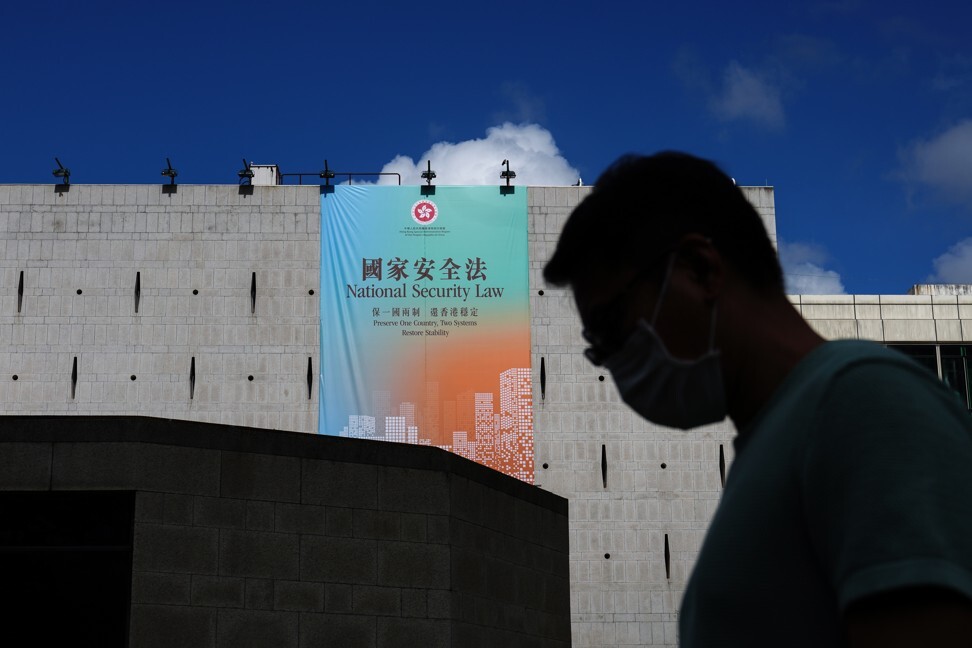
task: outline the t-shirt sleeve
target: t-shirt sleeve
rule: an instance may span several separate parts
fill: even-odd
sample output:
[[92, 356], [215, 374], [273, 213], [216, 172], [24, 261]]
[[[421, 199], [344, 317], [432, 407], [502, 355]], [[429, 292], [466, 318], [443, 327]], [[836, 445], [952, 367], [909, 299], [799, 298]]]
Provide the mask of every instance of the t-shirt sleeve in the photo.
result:
[[897, 361], [887, 360], [854, 364], [836, 374], [816, 412], [803, 463], [801, 491], [809, 533], [819, 561], [834, 588], [841, 612], [854, 602], [874, 594], [907, 587], [934, 586], [952, 589], [972, 599], [972, 419], [935, 377], [922, 368]]

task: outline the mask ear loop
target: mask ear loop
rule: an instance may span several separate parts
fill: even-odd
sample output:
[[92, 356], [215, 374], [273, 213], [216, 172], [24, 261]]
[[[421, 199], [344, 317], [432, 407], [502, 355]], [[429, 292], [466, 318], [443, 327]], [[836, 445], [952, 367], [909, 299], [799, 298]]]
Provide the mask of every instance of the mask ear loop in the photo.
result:
[[713, 302], [710, 320], [709, 350], [710, 355], [715, 351], [714, 343], [716, 327], [716, 313], [717, 307], [715, 302]]
[[[716, 328], [716, 319], [717, 303], [713, 301], [710, 319], [709, 352], [712, 353], [716, 350], [714, 344]], [[712, 245], [712, 239], [707, 237], [706, 242]]]
[[667, 262], [665, 273], [660, 291], [653, 312], [650, 323], [651, 327], [654, 329], [663, 299], [667, 290], [672, 269], [674, 265], [676, 252], [671, 252], [668, 263]]

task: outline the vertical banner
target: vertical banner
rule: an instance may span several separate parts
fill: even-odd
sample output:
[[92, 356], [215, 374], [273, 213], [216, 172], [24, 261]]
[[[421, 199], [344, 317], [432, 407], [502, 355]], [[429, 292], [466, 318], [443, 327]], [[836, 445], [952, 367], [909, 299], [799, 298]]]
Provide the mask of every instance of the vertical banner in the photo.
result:
[[528, 279], [527, 214], [525, 191], [502, 195], [496, 186], [466, 187], [437, 187], [434, 195], [422, 195], [418, 187], [341, 185], [322, 195], [321, 362], [320, 433], [332, 435], [438, 446], [533, 484], [533, 428]]

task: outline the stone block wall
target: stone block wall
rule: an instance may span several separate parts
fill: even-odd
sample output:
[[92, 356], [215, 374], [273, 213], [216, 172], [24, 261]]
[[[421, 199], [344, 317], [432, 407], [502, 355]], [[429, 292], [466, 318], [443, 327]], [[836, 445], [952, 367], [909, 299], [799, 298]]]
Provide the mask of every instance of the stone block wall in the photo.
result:
[[319, 351], [320, 198], [318, 186], [271, 187], [128, 185], [4, 185], [0, 187], [0, 391], [0, 413], [139, 414], [308, 432], [317, 431]]
[[570, 646], [567, 525], [567, 501], [435, 448], [143, 418], [70, 416], [66, 417], [0, 417], [0, 491], [135, 491], [129, 644], [134, 647], [310, 646], [491, 648], [500, 645], [546, 648]]

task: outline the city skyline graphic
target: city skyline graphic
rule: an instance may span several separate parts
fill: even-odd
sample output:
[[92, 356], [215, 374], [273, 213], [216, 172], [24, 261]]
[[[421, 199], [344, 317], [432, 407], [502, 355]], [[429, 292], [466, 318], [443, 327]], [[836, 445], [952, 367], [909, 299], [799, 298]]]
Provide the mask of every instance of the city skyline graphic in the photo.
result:
[[349, 414], [347, 423], [338, 434], [342, 437], [434, 446], [454, 453], [531, 484], [534, 480], [532, 379], [529, 367], [513, 367], [500, 372], [495, 391], [460, 391], [447, 400], [441, 399], [439, 382], [426, 382], [424, 407], [412, 401], [396, 401], [389, 390], [372, 391], [371, 411]]

